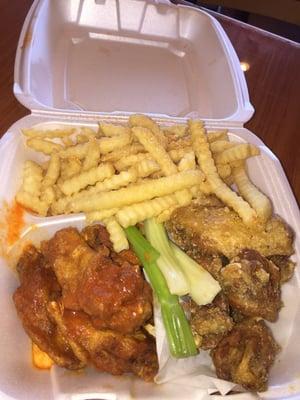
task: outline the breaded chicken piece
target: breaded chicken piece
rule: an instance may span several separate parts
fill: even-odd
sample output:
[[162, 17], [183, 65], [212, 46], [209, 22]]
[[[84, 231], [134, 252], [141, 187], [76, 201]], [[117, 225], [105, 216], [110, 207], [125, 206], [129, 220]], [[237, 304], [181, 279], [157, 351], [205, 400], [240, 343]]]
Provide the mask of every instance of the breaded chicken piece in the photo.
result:
[[289, 226], [278, 216], [272, 217], [265, 226], [258, 224], [252, 227], [246, 226], [235, 211], [223, 206], [215, 206], [192, 203], [191, 205], [179, 208], [173, 212], [170, 219], [166, 224], [167, 231], [171, 239], [184, 250], [200, 254], [211, 255], [223, 255], [230, 259], [238, 254], [242, 249], [247, 248], [255, 249], [264, 256], [279, 255], [285, 255], [290, 256], [293, 252], [293, 234]]
[[219, 282], [226, 296], [231, 307], [243, 315], [250, 317], [261, 317], [272, 322], [276, 321], [281, 305], [280, 276], [280, 270], [272, 261], [262, 256], [255, 250], [245, 249], [230, 261], [230, 263], [221, 269]]
[[280, 348], [275, 341], [270, 330], [262, 320], [249, 319], [235, 325], [230, 333], [218, 343], [217, 347], [210, 352], [212, 359], [216, 369], [217, 376], [221, 379], [232, 381], [242, 386], [247, 390], [260, 392], [267, 390], [267, 384], [269, 371], [274, 362], [276, 354], [279, 352]]
[[296, 263], [291, 260], [290, 260], [288, 256], [280, 255], [273, 255], [268, 257], [268, 259], [272, 261], [280, 270], [281, 282], [281, 284], [286, 282], [292, 278], [295, 269]]
[[190, 323], [192, 331], [197, 347], [207, 350], [208, 349], [213, 349], [222, 338], [227, 335], [229, 331], [233, 328], [233, 321], [229, 314], [229, 305], [227, 299], [221, 291], [210, 305], [199, 306], [191, 300], [189, 305], [190, 319]]

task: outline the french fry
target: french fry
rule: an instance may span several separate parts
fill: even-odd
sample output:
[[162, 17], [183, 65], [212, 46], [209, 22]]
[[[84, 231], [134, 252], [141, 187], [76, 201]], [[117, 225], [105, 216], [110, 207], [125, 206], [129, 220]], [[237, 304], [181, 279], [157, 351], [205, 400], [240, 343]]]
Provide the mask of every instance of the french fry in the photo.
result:
[[67, 136], [62, 138], [61, 139], [61, 140], [65, 147], [73, 146], [74, 144], [71, 138]]
[[256, 212], [259, 218], [265, 222], [271, 217], [272, 213], [272, 205], [270, 199], [264, 194], [252, 183], [247, 174], [245, 167], [242, 162], [238, 166], [233, 167], [233, 179], [240, 193], [250, 204]]
[[32, 128], [28, 129], [22, 129], [22, 133], [27, 137], [32, 138], [47, 138], [51, 139], [56, 138], [64, 138], [70, 136], [75, 132], [74, 128], [57, 129], [51, 130], [40, 130], [35, 128]]
[[137, 154], [134, 154], [123, 157], [118, 161], [114, 163], [115, 168], [119, 171], [125, 170], [126, 169], [138, 163], [140, 163], [144, 161], [145, 160], [150, 160], [154, 161], [152, 158], [151, 154], [147, 153], [141, 153]]
[[162, 131], [168, 134], [170, 134], [170, 133], [175, 135], [178, 137], [182, 137], [186, 135], [187, 133], [187, 126], [185, 125], [171, 125], [173, 126], [169, 126], [161, 127], [161, 129]]
[[239, 144], [225, 150], [221, 153], [216, 154], [214, 158], [216, 163], [220, 164], [224, 164], [239, 160], [243, 160], [249, 157], [258, 155], [260, 154], [260, 150], [255, 146], [247, 143], [242, 143], [244, 144]]
[[49, 207], [54, 201], [55, 203], [56, 198], [55, 189], [54, 191], [53, 187], [48, 186], [43, 190], [41, 195], [40, 198], [41, 201], [46, 203]]
[[64, 181], [79, 173], [81, 171], [82, 167], [81, 161], [75, 157], [71, 157], [67, 159], [63, 159], [62, 158], [61, 163], [60, 180]]
[[178, 165], [178, 170], [181, 171], [192, 169], [194, 169], [196, 168], [195, 155], [194, 151], [190, 151], [183, 156]]
[[218, 140], [224, 140], [228, 141], [229, 140], [228, 135], [228, 131], [226, 130], [221, 130], [219, 131], [211, 131], [207, 133], [207, 141], [210, 143], [214, 142]]
[[69, 179], [64, 181], [58, 185], [64, 194], [68, 196], [73, 194], [88, 186], [88, 185], [92, 185], [99, 181], [103, 181], [106, 178], [108, 178], [114, 174], [114, 169], [112, 164], [106, 163], [90, 169], [74, 176]]
[[91, 140], [89, 143], [89, 145], [88, 150], [83, 162], [82, 169], [84, 171], [86, 171], [98, 165], [100, 160], [100, 149], [98, 145], [95, 141], [96, 140]]
[[111, 208], [118, 208], [138, 202], [149, 200], [153, 198], [170, 194], [178, 190], [184, 189], [201, 183], [204, 179], [203, 174], [199, 171], [191, 170], [189, 171], [184, 171], [168, 177], [165, 177], [154, 180], [150, 180], [140, 184], [136, 184], [115, 191], [102, 193], [84, 197], [70, 203], [69, 205], [70, 211], [78, 212], [81, 211], [87, 212]]
[[87, 143], [82, 143], [71, 146], [65, 149], [63, 149], [59, 152], [59, 156], [64, 159], [74, 157], [80, 159], [86, 158], [85, 157], [89, 148], [89, 142], [85, 142]]
[[128, 185], [131, 183], [136, 181], [138, 176], [137, 171], [136, 169], [132, 167], [127, 171], [123, 171], [119, 174], [111, 175], [113, 176], [109, 177], [101, 182], [96, 183], [96, 185], [91, 187], [88, 189], [79, 193], [80, 196], [87, 194], [91, 194], [96, 193], [113, 190], [115, 190]]
[[42, 188], [46, 188], [55, 184], [58, 179], [60, 172], [60, 158], [57, 153], [53, 153], [51, 156], [49, 164], [44, 178], [42, 182]]
[[170, 219], [171, 215], [175, 209], [176, 209], [183, 206], [187, 206], [191, 203], [192, 197], [192, 192], [189, 190], [185, 189], [177, 192], [175, 194], [176, 200], [177, 198], [177, 203], [161, 212], [160, 214], [156, 216], [156, 219], [157, 223], [162, 223]]
[[109, 234], [111, 242], [112, 242], [114, 250], [117, 253], [123, 250], [129, 249], [129, 244], [127, 240], [125, 232], [114, 217], [111, 217], [104, 220], [104, 223]]
[[113, 150], [121, 148], [131, 143], [132, 138], [130, 134], [126, 134], [112, 137], [106, 137], [99, 139], [98, 143], [101, 154], [106, 154], [113, 151]]
[[101, 222], [102, 222], [106, 219], [113, 216], [117, 213], [119, 209], [117, 208], [114, 208], [110, 209], [106, 209], [104, 210], [91, 212], [86, 214], [86, 219], [87, 223], [92, 223], [96, 221]]
[[158, 223], [163, 223], [170, 219], [172, 213], [180, 206], [177, 205], [175, 205], [171, 207], [170, 208], [163, 211], [157, 216], [156, 215], [155, 221]]
[[51, 216], [52, 215], [58, 215], [66, 213], [67, 215], [68, 211], [66, 209], [67, 206], [73, 198], [72, 196], [68, 196], [57, 198], [57, 194], [56, 196], [57, 200], [52, 203], [50, 209]]
[[174, 137], [176, 138], [168, 136], [168, 142], [167, 149], [168, 151], [173, 150], [181, 149], [187, 147], [192, 147], [190, 135], [186, 135], [188, 136], [180, 137], [181, 138]]
[[179, 162], [184, 156], [187, 152], [193, 151], [192, 147], [184, 147], [186, 148], [181, 148], [170, 150], [168, 153], [171, 159], [175, 162]]
[[24, 165], [23, 172], [23, 176], [22, 191], [26, 192], [34, 196], [39, 197], [41, 190], [41, 185], [43, 177], [43, 171], [40, 165], [39, 166], [36, 162], [29, 160], [27, 160]]
[[254, 223], [256, 219], [256, 212], [251, 208], [249, 204], [240, 197], [227, 186], [221, 179], [218, 174], [209, 146], [205, 132], [205, 129], [202, 122], [189, 120], [189, 124], [194, 150], [199, 164], [206, 177], [206, 179], [213, 193], [218, 197], [226, 204], [234, 209], [242, 219], [244, 223], [249, 225]]
[[42, 216], [46, 216], [48, 209], [48, 204], [45, 202], [40, 200], [39, 197], [33, 195], [27, 192], [23, 191], [19, 191], [16, 196], [16, 201], [23, 206], [28, 209], [33, 211]]
[[102, 156], [102, 161], [105, 162], [115, 162], [125, 157], [127, 157], [131, 155], [135, 155], [135, 154], [144, 152], [144, 147], [139, 143], [133, 143], [131, 144], [115, 150]]
[[228, 178], [231, 174], [232, 170], [230, 165], [228, 164], [216, 164], [217, 171], [219, 175], [222, 179]]
[[223, 152], [223, 151], [235, 146], [236, 145], [240, 143], [237, 143], [231, 142], [224, 140], [217, 140], [211, 143], [210, 144], [210, 149], [212, 153], [216, 153]]
[[164, 148], [159, 142], [156, 137], [149, 129], [141, 127], [132, 127], [132, 131], [136, 138], [137, 137], [139, 141], [151, 155], [154, 160], [159, 164], [165, 176], [173, 175], [177, 173], [177, 168]]
[[35, 367], [39, 369], [50, 369], [54, 364], [53, 360], [49, 357], [47, 353], [43, 352], [36, 344], [32, 342], [32, 362]]
[[131, 115], [129, 118], [129, 125], [132, 127], [141, 127], [149, 129], [154, 134], [156, 138], [163, 147], [166, 148], [168, 140], [164, 134], [160, 129], [157, 123], [149, 117], [139, 114], [134, 114], [136, 115]]
[[55, 152], [59, 152], [59, 151], [63, 150], [63, 146], [59, 144], [52, 142], [48, 140], [37, 138], [31, 138], [26, 141], [27, 146], [38, 152], [41, 152], [47, 155], [50, 155]]
[[81, 144], [89, 142], [90, 138], [84, 134], [78, 134], [76, 137], [76, 144]]
[[104, 136], [110, 137], [122, 135], [126, 135], [130, 134], [130, 128], [125, 126], [112, 124], [106, 123], [99, 123], [99, 127]]
[[138, 177], [144, 178], [145, 177], [149, 176], [154, 173], [160, 171], [160, 166], [153, 160], [149, 159], [145, 159], [141, 161], [135, 164], [134, 163], [134, 167], [137, 171]]
[[[124, 207], [117, 212], [116, 217], [121, 226], [125, 228], [129, 226], [132, 226], [149, 218], [155, 217], [167, 209], [176, 205], [178, 205], [178, 194], [176, 197], [176, 193], [168, 195], [162, 197], [158, 197], [151, 200], [144, 201], [139, 203], [135, 203], [129, 206]], [[182, 201], [179, 194], [179, 199]]]

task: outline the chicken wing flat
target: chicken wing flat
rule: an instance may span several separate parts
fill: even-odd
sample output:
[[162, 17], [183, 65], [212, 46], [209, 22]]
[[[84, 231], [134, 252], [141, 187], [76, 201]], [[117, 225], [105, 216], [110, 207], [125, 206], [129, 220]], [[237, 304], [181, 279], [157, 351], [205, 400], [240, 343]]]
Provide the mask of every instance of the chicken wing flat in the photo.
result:
[[242, 249], [247, 248], [255, 249], [265, 256], [278, 255], [285, 255], [290, 256], [293, 252], [293, 233], [286, 223], [277, 216], [273, 217], [263, 226], [258, 224], [252, 227], [246, 226], [237, 214], [237, 213], [227, 207], [209, 204], [193, 203], [191, 205], [179, 208], [173, 212], [169, 221], [167, 221], [166, 226], [170, 238], [184, 250], [196, 253], [210, 255], [216, 254], [225, 256], [229, 259], [236, 256]]
[[[42, 245], [42, 252], [48, 262], [52, 265], [63, 292], [63, 301], [65, 308], [73, 310], [82, 310], [91, 316], [95, 327], [99, 329], [111, 329], [123, 333], [131, 333], [140, 328], [152, 315], [152, 292], [150, 287], [143, 277], [139, 265], [132, 264], [126, 260], [138, 261], [134, 255], [130, 256], [131, 251], [116, 255], [107, 246], [101, 246], [101, 250], [94, 245], [95, 251], [86, 243], [83, 236], [74, 228], [68, 228], [58, 231], [53, 238]], [[113, 255], [117, 262], [112, 259]]]
[[230, 263], [221, 269], [220, 276], [220, 283], [231, 307], [246, 316], [261, 317], [270, 321], [275, 321], [278, 317], [278, 313], [281, 306], [280, 275], [280, 270], [273, 262], [262, 256], [255, 250], [244, 249], [239, 255], [233, 258]]
[[267, 389], [268, 373], [280, 348], [276, 343], [269, 328], [266, 325], [263, 320], [250, 319], [237, 324], [228, 335], [219, 342], [216, 348], [211, 351], [211, 355], [216, 369], [217, 376], [222, 379], [232, 381], [251, 391], [263, 391]]
[[118, 375], [129, 372], [132, 372], [146, 381], [152, 381], [158, 369], [158, 365], [156, 351], [155, 342], [153, 338], [145, 333], [138, 332], [133, 335], [126, 335], [110, 330], [97, 330], [93, 325], [88, 315], [83, 312], [66, 310], [59, 316], [59, 309], [54, 302], [51, 305], [53, 314], [61, 328], [67, 333], [69, 339], [79, 345], [83, 350], [87, 352], [89, 358], [98, 370], [110, 373], [114, 375]]
[[13, 298], [19, 316], [22, 321], [24, 329], [33, 341], [45, 352], [51, 357], [56, 364], [71, 369], [83, 368], [84, 364], [81, 360], [77, 358], [67, 337], [60, 332], [48, 313], [47, 306], [49, 302], [55, 300], [60, 297], [61, 291], [52, 269], [45, 265], [42, 255], [37, 251], [35, 247], [30, 245], [24, 251], [18, 263], [17, 268], [21, 283], [20, 287], [15, 292]]
[[203, 306], [199, 306], [191, 300], [189, 308], [190, 314], [190, 323], [197, 347], [207, 350], [215, 348], [217, 344], [233, 327], [233, 321], [229, 314], [229, 305], [226, 298], [222, 292], [219, 293], [211, 304]]

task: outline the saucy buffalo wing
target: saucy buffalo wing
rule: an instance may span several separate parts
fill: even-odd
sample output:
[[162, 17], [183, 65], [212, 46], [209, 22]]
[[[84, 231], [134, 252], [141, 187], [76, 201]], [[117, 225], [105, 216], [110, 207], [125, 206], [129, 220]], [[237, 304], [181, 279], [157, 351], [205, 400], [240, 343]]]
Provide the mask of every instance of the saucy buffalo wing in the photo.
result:
[[31, 245], [25, 249], [17, 267], [21, 283], [14, 295], [14, 302], [25, 329], [30, 338], [59, 365], [71, 369], [83, 368], [89, 361], [101, 370], [115, 374], [131, 372], [148, 381], [153, 379], [158, 367], [154, 339], [142, 328], [152, 317], [152, 292], [141, 271], [136, 257], [130, 250], [116, 254], [105, 238], [104, 227], [98, 226], [91, 231], [86, 230], [81, 234], [74, 228], [68, 228], [58, 231], [50, 241], [42, 242], [40, 251]]

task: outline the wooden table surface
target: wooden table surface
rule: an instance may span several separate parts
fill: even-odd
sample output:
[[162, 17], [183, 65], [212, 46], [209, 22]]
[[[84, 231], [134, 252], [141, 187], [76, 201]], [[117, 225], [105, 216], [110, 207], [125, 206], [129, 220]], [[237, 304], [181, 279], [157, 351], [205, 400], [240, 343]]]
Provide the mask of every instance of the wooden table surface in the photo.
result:
[[[254, 115], [246, 126], [264, 141], [267, 146], [276, 154], [281, 161], [299, 204], [300, 200], [300, 54], [300, 45], [276, 36], [226, 17], [220, 16], [218, 18], [232, 42], [241, 61], [249, 64], [249, 70], [245, 73], [250, 94], [250, 99], [256, 110]], [[15, 53], [20, 30], [32, 0], [1, 0], [0, 9], [0, 136], [2, 136], [12, 123], [29, 113], [28, 110], [18, 103], [13, 94], [13, 73]]]

